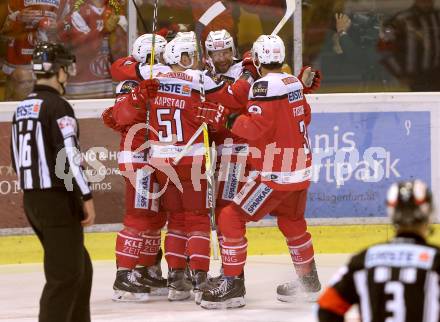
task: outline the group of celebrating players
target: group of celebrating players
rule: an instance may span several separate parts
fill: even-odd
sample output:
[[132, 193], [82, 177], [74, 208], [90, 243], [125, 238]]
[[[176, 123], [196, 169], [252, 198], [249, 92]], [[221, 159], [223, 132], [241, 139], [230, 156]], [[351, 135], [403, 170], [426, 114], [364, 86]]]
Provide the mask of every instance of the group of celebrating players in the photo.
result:
[[[169, 42], [159, 35], [143, 34], [134, 42], [132, 54], [113, 63], [111, 70], [113, 79], [118, 81], [115, 104], [103, 113], [104, 123], [121, 134], [119, 166], [126, 183], [124, 227], [117, 235], [116, 246], [117, 269], [113, 299], [117, 301], [146, 301], [150, 294], [167, 295], [170, 302], [188, 299], [193, 291], [196, 303], [208, 309], [241, 307], [245, 305], [244, 269], [247, 253], [246, 222], [259, 220], [268, 214], [276, 216], [279, 229], [285, 237], [298, 278], [277, 287], [277, 298], [282, 301], [293, 301], [299, 297], [315, 300], [321, 288], [314, 260], [314, 250], [304, 217], [308, 188], [310, 183], [312, 159], [307, 130], [311, 117], [311, 111], [304, 94], [319, 88], [320, 73], [304, 67], [298, 77], [283, 72], [285, 49], [282, 39], [275, 35], [261, 35], [241, 60], [237, 59], [233, 37], [225, 30], [210, 31], [204, 44], [206, 54], [200, 62], [197, 38], [194, 32], [180, 32]], [[216, 145], [216, 197], [215, 210], [218, 240], [222, 259], [222, 269], [219, 277], [209, 277], [211, 227], [208, 208], [204, 142], [202, 135], [192, 139], [203, 122], [209, 127], [209, 139]], [[161, 231], [166, 224], [167, 228], [164, 245], [164, 254], [168, 267], [168, 277], [164, 280], [160, 266], [162, 256]], [[177, 162], [173, 161], [183, 150], [185, 155]], [[149, 64], [153, 55], [154, 64]]]

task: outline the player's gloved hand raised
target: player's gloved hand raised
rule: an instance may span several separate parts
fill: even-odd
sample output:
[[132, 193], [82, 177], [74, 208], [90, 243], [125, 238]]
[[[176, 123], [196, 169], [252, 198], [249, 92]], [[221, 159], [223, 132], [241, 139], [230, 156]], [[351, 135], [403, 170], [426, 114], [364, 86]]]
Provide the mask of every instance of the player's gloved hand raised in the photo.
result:
[[249, 50], [243, 56], [242, 64], [243, 72], [244, 73], [249, 73], [252, 77], [255, 81], [256, 80], [261, 77], [260, 76], [253, 62], [252, 56]]
[[229, 110], [220, 104], [209, 102], [205, 102], [198, 106], [198, 111], [197, 118], [201, 123], [205, 122], [209, 126], [211, 130], [216, 131], [225, 126], [228, 113], [229, 115]]
[[321, 74], [319, 70], [314, 70], [309, 66], [304, 66], [301, 70], [297, 78], [300, 80], [304, 88], [304, 93], [306, 94], [310, 94], [314, 92], [320, 88], [321, 78]]
[[136, 87], [131, 91], [131, 99], [132, 103], [136, 106], [144, 106], [148, 100], [156, 97], [160, 86], [160, 82], [156, 79], [148, 79], [143, 81]]

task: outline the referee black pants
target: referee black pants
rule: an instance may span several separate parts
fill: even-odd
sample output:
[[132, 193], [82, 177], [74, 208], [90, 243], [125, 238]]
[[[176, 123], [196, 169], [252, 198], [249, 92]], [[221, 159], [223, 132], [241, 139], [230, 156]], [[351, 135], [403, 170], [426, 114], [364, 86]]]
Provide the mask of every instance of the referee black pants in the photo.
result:
[[90, 322], [90, 298], [92, 279], [92, 266], [89, 255], [84, 245], [83, 229], [80, 223], [83, 213], [80, 201], [73, 192], [49, 190], [41, 191], [24, 191], [24, 207], [26, 215], [30, 223], [38, 237], [44, 249], [44, 269], [46, 281], [40, 300], [39, 322]]

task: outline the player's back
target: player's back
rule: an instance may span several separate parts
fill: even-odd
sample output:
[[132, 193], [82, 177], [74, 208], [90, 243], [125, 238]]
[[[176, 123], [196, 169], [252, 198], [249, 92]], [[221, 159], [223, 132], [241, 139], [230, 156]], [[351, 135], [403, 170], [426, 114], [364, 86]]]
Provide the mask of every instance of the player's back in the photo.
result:
[[[371, 247], [357, 256], [354, 257], [349, 265], [355, 290], [359, 299], [359, 307], [363, 321], [380, 322], [396, 321], [405, 322], [439, 322], [439, 299], [440, 289], [439, 280], [440, 264], [439, 249], [435, 247], [417, 241], [417, 239], [401, 236], [389, 243], [376, 245]], [[341, 282], [335, 286], [342, 292], [348, 283]]]
[[[200, 71], [194, 70], [187, 70], [182, 72], [170, 72], [163, 74], [159, 73], [156, 77], [160, 82], [160, 86], [157, 97], [151, 101], [150, 126], [155, 130], [150, 132], [150, 138], [153, 142], [150, 154], [151, 158], [174, 158], [177, 154], [199, 128], [200, 123], [197, 119], [197, 111], [194, 106], [200, 101], [200, 88], [199, 81]], [[188, 152], [187, 156], [182, 159], [179, 164], [187, 164], [192, 162], [192, 157], [196, 156], [200, 157], [204, 155], [203, 144], [203, 139], [200, 135], [194, 143], [192, 147]], [[208, 91], [213, 88], [219, 87], [210, 78], [206, 78], [205, 89]]]
[[[249, 94], [248, 113], [255, 124], [255, 133], [246, 137], [249, 141], [250, 146], [258, 148], [261, 152], [262, 157], [258, 159], [254, 158], [250, 161], [256, 169], [263, 171], [263, 175], [275, 183], [282, 182], [285, 189], [303, 189], [308, 183], [312, 158], [308, 139], [307, 126], [310, 121], [310, 108], [303, 95], [303, 87], [297, 78], [287, 73], [270, 73], [254, 83]], [[273, 154], [273, 162], [266, 162], [264, 155]], [[235, 124], [232, 132], [237, 129]], [[287, 186], [286, 183], [293, 183]]]

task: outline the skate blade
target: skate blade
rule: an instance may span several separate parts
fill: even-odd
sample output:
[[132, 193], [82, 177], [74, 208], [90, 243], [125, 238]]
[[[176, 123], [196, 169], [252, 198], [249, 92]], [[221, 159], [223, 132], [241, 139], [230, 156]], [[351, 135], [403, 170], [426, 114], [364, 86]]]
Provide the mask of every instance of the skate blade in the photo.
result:
[[153, 296], [167, 296], [168, 294], [168, 287], [164, 287], [156, 288], [153, 287], [152, 286], [150, 295]]
[[187, 299], [190, 298], [191, 294], [190, 291], [178, 291], [173, 289], [169, 289], [168, 292], [168, 300], [171, 301], [182, 301]]
[[116, 302], [147, 302], [149, 299], [149, 293], [133, 293], [124, 291], [116, 290], [115, 290], [113, 295], [112, 300]]
[[245, 306], [245, 302], [244, 297], [237, 297], [225, 301], [223, 302], [211, 302], [202, 300], [200, 304], [201, 307], [205, 309], [227, 309], [240, 308]]
[[305, 302], [312, 303], [317, 301], [319, 297], [320, 292], [301, 292], [300, 294], [290, 295], [283, 295], [277, 294], [277, 299], [282, 302], [292, 303], [295, 302]]

